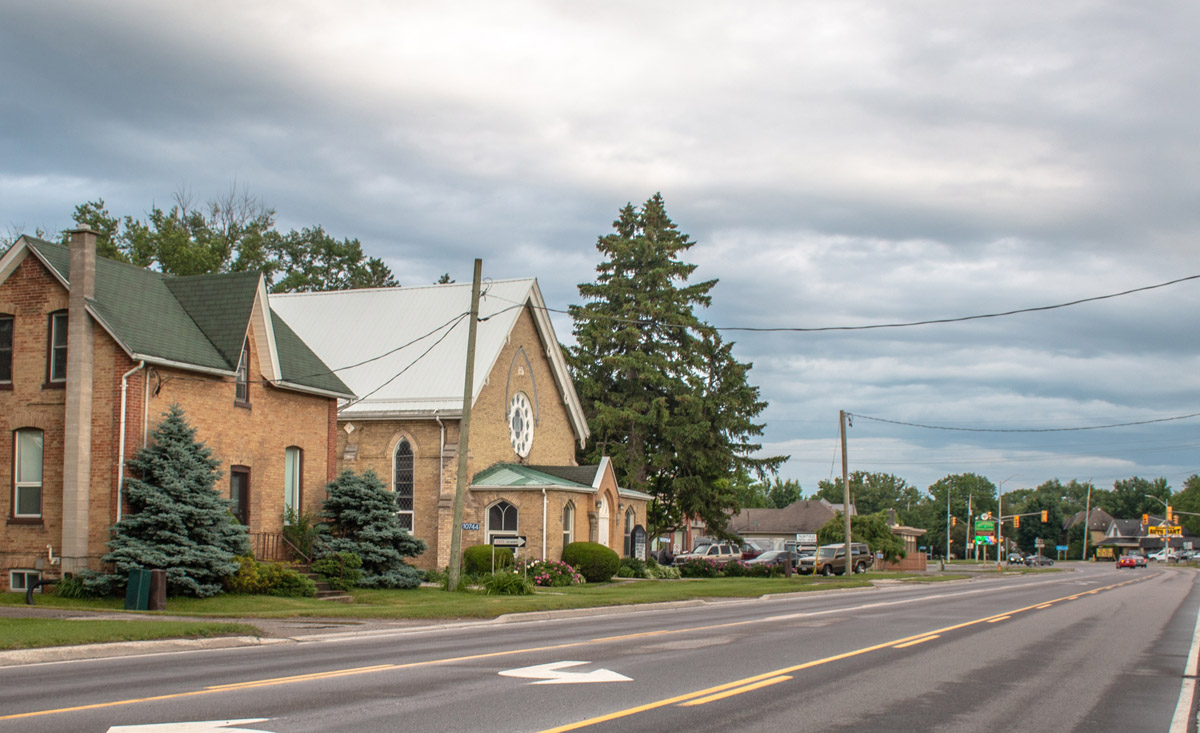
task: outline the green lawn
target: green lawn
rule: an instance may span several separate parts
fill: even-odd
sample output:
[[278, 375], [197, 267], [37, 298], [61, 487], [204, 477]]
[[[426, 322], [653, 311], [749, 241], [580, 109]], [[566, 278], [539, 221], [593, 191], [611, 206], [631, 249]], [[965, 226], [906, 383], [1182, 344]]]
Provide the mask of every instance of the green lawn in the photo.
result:
[[[361, 618], [404, 618], [417, 619], [490, 618], [511, 613], [716, 598], [755, 597], [767, 594], [814, 591], [827, 589], [868, 587], [871, 579], [932, 580], [935, 576], [894, 573], [872, 573], [850, 578], [723, 578], [664, 581], [624, 581], [539, 590], [533, 596], [489, 596], [476, 593], [450, 593], [434, 588], [420, 588], [412, 590], [378, 590], [358, 589], [352, 592], [355, 602], [346, 604], [305, 599], [225, 594], [208, 599], [168, 598], [166, 614], [193, 616], [271, 618], [315, 616]], [[122, 610], [124, 599], [63, 599], [49, 593], [35, 598], [38, 606], [99, 611]], [[21, 605], [25, 598], [18, 594], [0, 594], [0, 605]]]
[[87, 620], [36, 618], [0, 618], [0, 650], [95, 643], [173, 638], [198, 638], [228, 635], [258, 635], [258, 629], [246, 624], [214, 622]]

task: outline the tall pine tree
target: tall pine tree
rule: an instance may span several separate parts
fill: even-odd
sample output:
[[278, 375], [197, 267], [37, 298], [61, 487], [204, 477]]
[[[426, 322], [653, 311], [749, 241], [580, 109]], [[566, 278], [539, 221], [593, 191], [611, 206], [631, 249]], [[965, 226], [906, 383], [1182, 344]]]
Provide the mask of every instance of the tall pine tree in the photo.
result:
[[196, 440], [196, 430], [188, 424], [180, 407], [173, 404], [153, 434], [151, 442], [126, 464], [138, 475], [125, 481], [126, 493], [131, 509], [113, 528], [114, 535], [108, 544], [110, 551], [102, 560], [114, 564], [117, 573], [108, 579], [119, 586], [133, 569], [162, 569], [166, 571], [168, 594], [207, 597], [222, 591], [223, 580], [239, 568], [236, 556], [250, 554], [250, 548], [245, 527], [236, 523], [229, 511], [230, 504], [214, 487], [220, 475], [219, 464], [205, 444]]
[[751, 365], [739, 363], [716, 331], [694, 315], [695, 306], [708, 307], [716, 280], [687, 283], [697, 267], [678, 258], [695, 244], [669, 219], [661, 195], [656, 194], [638, 210], [628, 203], [613, 224], [615, 232], [598, 238], [597, 248], [605, 258], [597, 267], [596, 282], [578, 285], [585, 305], [571, 306], [576, 344], [567, 354], [594, 440], [582, 458], [592, 463], [605, 454], [612, 459], [621, 485], [653, 494], [650, 521], [654, 533], [673, 529], [687, 517], [700, 517], [714, 534], [723, 534], [729, 511], [738, 509], [739, 498], [728, 479], [745, 469], [765, 478], [787, 457], [754, 458], [761, 446], [753, 441], [764, 428], [753, 421], [766, 405], [746, 379]]

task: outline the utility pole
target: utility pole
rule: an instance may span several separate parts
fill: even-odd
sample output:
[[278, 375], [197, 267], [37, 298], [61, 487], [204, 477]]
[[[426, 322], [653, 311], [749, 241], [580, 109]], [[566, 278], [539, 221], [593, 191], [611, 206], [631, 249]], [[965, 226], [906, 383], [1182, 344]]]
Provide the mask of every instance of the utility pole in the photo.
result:
[[[973, 494], [969, 494], [967, 519], [965, 541], [967, 543], [974, 546], [975, 554], [975, 560], [978, 561], [978, 545], [974, 545], [971, 528], [972, 530], [973, 508]], [[967, 556], [965, 550], [964, 555], [964, 560]]]
[[851, 522], [849, 511], [851, 499], [848, 476], [847, 433], [847, 413], [842, 409], [840, 416], [841, 449], [842, 457], [842, 472], [844, 491], [844, 528], [845, 570], [848, 577], [852, 571]]
[[950, 560], [951, 536], [951, 505], [950, 492], [952, 485], [951, 481], [947, 486], [946, 534], [946, 549], [945, 560], [948, 564]]
[[462, 520], [467, 481], [470, 417], [473, 398], [473, 386], [476, 338], [480, 294], [482, 259], [476, 258], [474, 262], [474, 269], [470, 307], [462, 410], [458, 443], [456, 490], [453, 504], [451, 534], [450, 561], [448, 572], [448, 590], [452, 592], [457, 590], [460, 578], [461, 564]]
[[1088, 537], [1090, 530], [1090, 506], [1091, 484], [1089, 479], [1087, 496], [1085, 506], [1084, 532], [1083, 535], [1083, 548], [1081, 560], [1086, 561], [1087, 546], [1088, 542]]

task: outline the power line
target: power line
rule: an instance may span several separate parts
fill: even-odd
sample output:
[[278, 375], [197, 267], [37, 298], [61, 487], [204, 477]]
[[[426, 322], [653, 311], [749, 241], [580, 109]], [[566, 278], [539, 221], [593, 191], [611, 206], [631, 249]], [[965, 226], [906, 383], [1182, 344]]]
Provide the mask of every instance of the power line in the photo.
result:
[[439, 345], [454, 329], [461, 321], [469, 316], [469, 313], [465, 313], [455, 319], [450, 328], [423, 352], [401, 370], [381, 384], [373, 390], [351, 402], [350, 404], [357, 404], [362, 402], [394, 381], [406, 372]]
[[[1062, 303], [1011, 310], [1001, 312], [907, 322], [873, 324], [854, 326], [788, 327], [714, 326], [709, 327], [716, 331], [817, 333], [815, 332], [852, 331], [908, 327], [943, 324], [1004, 317], [1021, 314], [1065, 308], [1081, 304], [1115, 298], [1170, 286], [1189, 281], [1200, 279], [1200, 275], [1192, 275], [1161, 283], [1098, 296], [1084, 298]], [[689, 328], [683, 324], [669, 324], [647, 319], [631, 319], [592, 313], [583, 313], [578, 317], [569, 310], [531, 305], [549, 312], [562, 314], [583, 320], [607, 320], [617, 323], [668, 328]], [[579, 311], [585, 310], [587, 306], [578, 306]]]
[[1071, 432], [1107, 429], [1143, 425], [1188, 419], [1200, 416], [1199, 412], [1189, 414], [1156, 419], [1092, 426], [1087, 426], [1056, 428], [979, 428], [942, 426], [914, 423], [856, 414], [852, 416], [867, 420], [903, 426], [934, 430], [985, 433], [1038, 433]]

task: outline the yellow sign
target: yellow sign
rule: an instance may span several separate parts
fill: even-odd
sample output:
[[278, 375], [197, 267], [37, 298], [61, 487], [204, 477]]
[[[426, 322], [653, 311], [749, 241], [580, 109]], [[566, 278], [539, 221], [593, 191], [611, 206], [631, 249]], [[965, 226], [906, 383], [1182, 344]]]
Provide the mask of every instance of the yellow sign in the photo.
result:
[[1096, 557], [1110, 558], [1113, 557], [1114, 551], [1112, 547], [1098, 547], [1095, 552]]
[[1165, 526], [1149, 526], [1147, 529], [1149, 535], [1159, 536], [1163, 536], [1167, 535], [1168, 528]]

